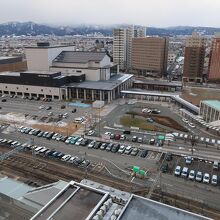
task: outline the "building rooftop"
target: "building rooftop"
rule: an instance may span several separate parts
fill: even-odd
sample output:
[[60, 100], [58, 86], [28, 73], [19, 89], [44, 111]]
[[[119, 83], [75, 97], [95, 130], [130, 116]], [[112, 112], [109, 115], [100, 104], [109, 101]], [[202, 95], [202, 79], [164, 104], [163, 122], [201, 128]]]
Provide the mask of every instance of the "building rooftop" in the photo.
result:
[[22, 57], [16, 56], [0, 56], [0, 64], [9, 64], [22, 61]]
[[208, 105], [213, 108], [220, 111], [220, 101], [216, 100], [205, 100], [201, 102], [206, 103], [204, 104]]
[[121, 220], [166, 220], [164, 219], [171, 220], [197, 220], [208, 219], [204, 217], [187, 211], [186, 211], [161, 203], [148, 199], [134, 195], [133, 194], [127, 206], [124, 211], [119, 218]]
[[118, 74], [112, 77], [108, 80], [104, 81], [85, 81], [81, 83], [73, 83], [66, 85], [69, 87], [81, 88], [85, 89], [89, 89], [106, 90], [111, 90], [113, 89], [125, 81], [134, 76], [130, 74]]
[[182, 87], [182, 82], [173, 82], [163, 81], [159, 81], [153, 80], [149, 81], [135, 80], [134, 83], [140, 84], [155, 85], [167, 86], [171, 86]]
[[106, 55], [106, 53], [104, 52], [96, 52], [78, 51], [62, 51], [53, 61], [54, 64], [61, 62], [62, 63], [87, 63], [90, 61], [95, 61], [100, 62]]

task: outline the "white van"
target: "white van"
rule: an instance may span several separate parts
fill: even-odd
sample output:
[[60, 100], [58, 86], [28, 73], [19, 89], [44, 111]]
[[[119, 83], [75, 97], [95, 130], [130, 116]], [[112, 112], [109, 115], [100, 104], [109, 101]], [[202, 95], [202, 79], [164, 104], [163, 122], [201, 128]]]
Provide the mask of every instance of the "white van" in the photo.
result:
[[85, 120], [81, 117], [77, 117], [79, 118], [75, 118], [74, 121], [77, 123], [81, 123]]

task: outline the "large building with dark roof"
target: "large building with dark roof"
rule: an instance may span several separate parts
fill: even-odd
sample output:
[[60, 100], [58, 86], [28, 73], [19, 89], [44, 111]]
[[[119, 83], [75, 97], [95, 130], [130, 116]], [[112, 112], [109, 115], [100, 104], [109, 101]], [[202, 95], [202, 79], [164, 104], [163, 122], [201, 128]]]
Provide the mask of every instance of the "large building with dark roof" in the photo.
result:
[[21, 96], [47, 98], [63, 100], [64, 99], [79, 99], [95, 101], [96, 100], [110, 102], [120, 96], [120, 91], [132, 87], [132, 75], [119, 73], [117, 65], [113, 65], [110, 58], [105, 52], [100, 52], [74, 51], [74, 47], [70, 46], [65, 47], [61, 46], [51, 46], [48, 44], [41, 43], [34, 47], [27, 47], [26, 52], [28, 71], [19, 73], [13, 73], [5, 72], [0, 75], [0, 94], [4, 94]]

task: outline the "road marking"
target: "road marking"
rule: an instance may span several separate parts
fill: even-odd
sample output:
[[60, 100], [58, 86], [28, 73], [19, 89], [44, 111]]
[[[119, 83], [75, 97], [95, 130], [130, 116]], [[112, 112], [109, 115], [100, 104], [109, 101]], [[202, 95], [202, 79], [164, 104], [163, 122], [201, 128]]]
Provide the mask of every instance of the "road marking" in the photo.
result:
[[132, 181], [136, 178], [134, 177], [133, 177], [130, 182], [134, 182]]

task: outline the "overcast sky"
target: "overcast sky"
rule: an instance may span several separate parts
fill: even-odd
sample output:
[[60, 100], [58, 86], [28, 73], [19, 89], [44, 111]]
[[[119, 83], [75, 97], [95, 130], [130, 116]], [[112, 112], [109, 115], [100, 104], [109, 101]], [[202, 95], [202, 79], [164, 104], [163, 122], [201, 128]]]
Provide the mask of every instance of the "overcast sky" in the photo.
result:
[[0, 0], [0, 23], [11, 21], [33, 21], [39, 23], [44, 23], [58, 25], [89, 24], [133, 24], [149, 26], [165, 27], [178, 25], [203, 26], [207, 26], [220, 27], [220, 0]]

